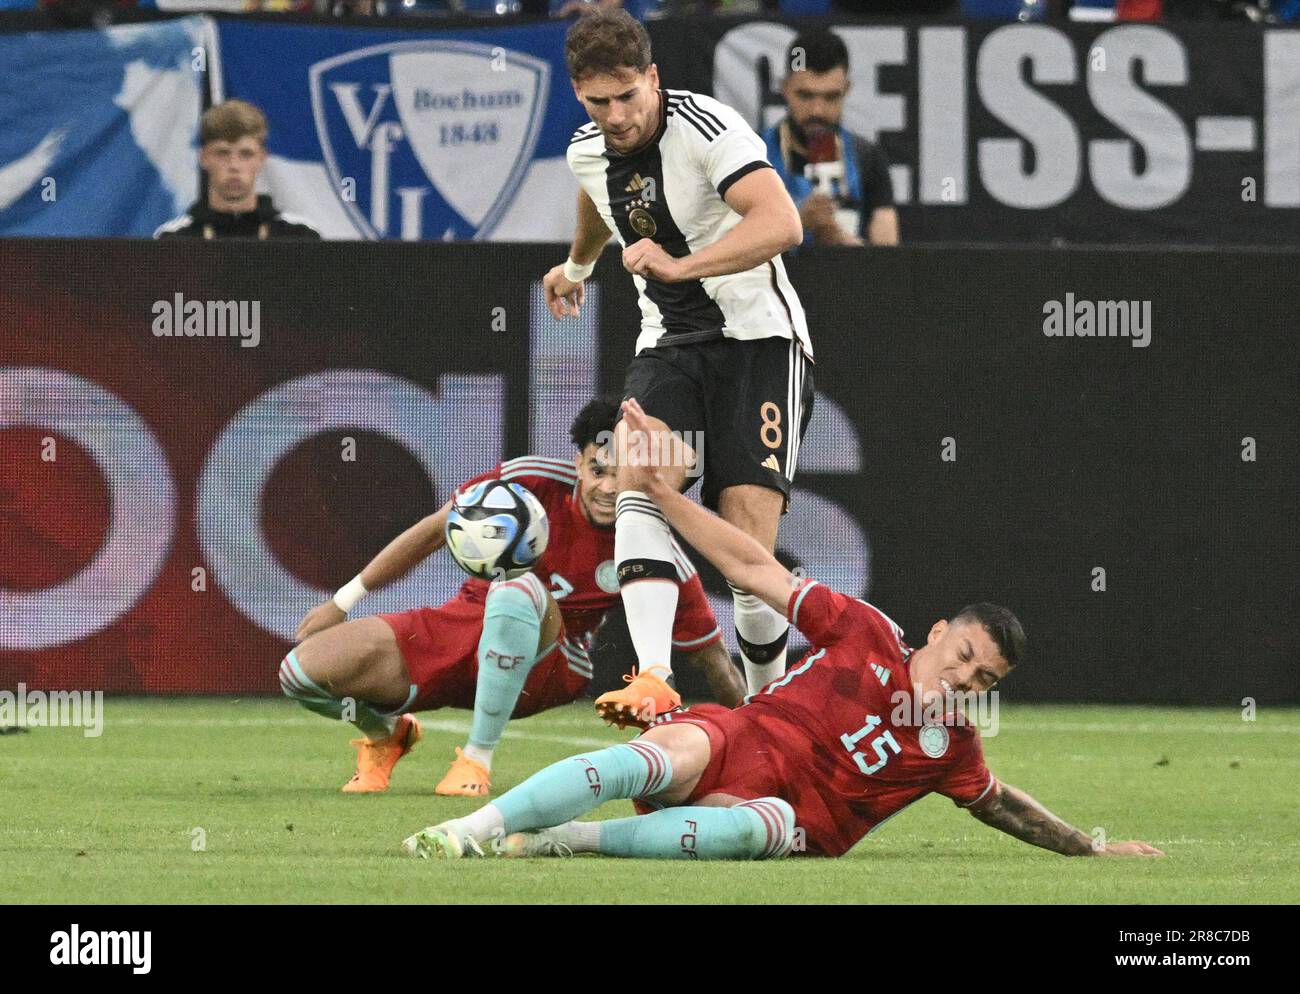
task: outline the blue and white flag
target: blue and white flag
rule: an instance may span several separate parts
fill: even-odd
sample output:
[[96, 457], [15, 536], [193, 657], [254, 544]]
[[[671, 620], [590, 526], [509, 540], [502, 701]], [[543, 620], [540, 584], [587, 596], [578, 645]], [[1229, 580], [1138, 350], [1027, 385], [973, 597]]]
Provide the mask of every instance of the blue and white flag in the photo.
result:
[[281, 210], [300, 216], [328, 238], [566, 241], [572, 233], [576, 187], [564, 157], [573, 131], [589, 119], [572, 92], [562, 55], [567, 22], [431, 32], [286, 25], [223, 20], [218, 25], [219, 46], [213, 83], [215, 101], [238, 96], [262, 108], [270, 122], [264, 186]]
[[196, 198], [198, 185], [197, 128], [202, 106], [205, 18], [194, 17], [165, 22], [73, 31], [0, 34], [0, 76], [8, 85], [0, 84], [0, 236], [150, 236], [160, 224], [184, 211]]

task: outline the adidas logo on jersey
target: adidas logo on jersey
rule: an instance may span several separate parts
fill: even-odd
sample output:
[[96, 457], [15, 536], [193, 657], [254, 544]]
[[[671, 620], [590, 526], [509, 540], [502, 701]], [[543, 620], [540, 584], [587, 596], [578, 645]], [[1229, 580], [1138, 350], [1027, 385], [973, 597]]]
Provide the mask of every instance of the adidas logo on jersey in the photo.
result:
[[780, 466], [778, 461], [774, 455], [770, 455], [761, 463], [764, 467], [776, 472], [780, 472]]
[[642, 178], [638, 172], [633, 174], [632, 178], [625, 188], [625, 192], [634, 193], [640, 192], [647, 182]]
[[871, 669], [875, 674], [882, 686], [886, 685], [889, 679], [890, 674], [884, 667], [876, 663], [871, 663]]

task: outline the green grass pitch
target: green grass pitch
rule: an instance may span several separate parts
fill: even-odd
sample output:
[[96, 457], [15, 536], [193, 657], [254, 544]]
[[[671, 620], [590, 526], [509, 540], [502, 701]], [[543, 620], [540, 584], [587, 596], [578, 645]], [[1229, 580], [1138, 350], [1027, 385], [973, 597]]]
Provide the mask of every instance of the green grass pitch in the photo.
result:
[[[501, 902], [1149, 903], [1176, 902], [1271, 903], [1300, 901], [1300, 711], [1260, 711], [1257, 722], [1243, 722], [1237, 710], [1011, 705], [1002, 708], [1000, 734], [985, 743], [990, 765], [1001, 778], [1031, 792], [1062, 817], [1089, 831], [1102, 826], [1110, 839], [1144, 838], [1168, 852], [1167, 859], [1067, 859], [1025, 845], [984, 826], [934, 794], [906, 810], [840, 860], [797, 858], [764, 864], [621, 861], [590, 856], [567, 860], [411, 861], [398, 853], [399, 839], [424, 825], [469, 811], [475, 801], [435, 797], [433, 787], [468, 728], [468, 714], [450, 711], [425, 714], [426, 738], [398, 767], [387, 795], [340, 795], [352, 768], [349, 729], [275, 699], [107, 699], [103, 736], [87, 739], [78, 728], [39, 728], [0, 736], [0, 837], [6, 902], [130, 903]], [[601, 724], [585, 702], [512, 724], [497, 755], [496, 790], [504, 790], [552, 760], [628, 737]], [[628, 801], [598, 808], [600, 818], [631, 814]]]

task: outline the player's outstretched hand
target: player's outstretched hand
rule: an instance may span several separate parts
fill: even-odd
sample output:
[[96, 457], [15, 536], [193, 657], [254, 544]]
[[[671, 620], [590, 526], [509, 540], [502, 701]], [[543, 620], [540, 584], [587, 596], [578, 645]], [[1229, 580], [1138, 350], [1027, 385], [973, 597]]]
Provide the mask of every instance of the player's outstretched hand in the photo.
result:
[[572, 282], [565, 277], [563, 264], [552, 268], [545, 276], [543, 282], [546, 303], [552, 314], [559, 320], [567, 316], [578, 316], [584, 297], [584, 281]]
[[619, 457], [619, 476], [620, 488], [648, 492], [660, 479], [659, 470], [651, 456], [649, 441], [653, 430], [644, 411], [635, 398], [629, 398], [621, 404], [628, 430], [626, 449]]
[[1122, 842], [1108, 843], [1098, 854], [1107, 856], [1165, 856], [1162, 851], [1143, 841], [1124, 841]]
[[318, 632], [334, 626], [346, 620], [347, 616], [331, 599], [317, 606], [307, 613], [300, 622], [295, 633], [295, 640], [299, 642]]

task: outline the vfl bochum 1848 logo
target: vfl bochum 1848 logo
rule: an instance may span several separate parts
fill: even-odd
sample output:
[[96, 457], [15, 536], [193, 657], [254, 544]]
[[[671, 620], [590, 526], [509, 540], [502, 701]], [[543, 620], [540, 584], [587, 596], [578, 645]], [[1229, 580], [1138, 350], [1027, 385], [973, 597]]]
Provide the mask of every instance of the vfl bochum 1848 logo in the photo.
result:
[[546, 107], [550, 70], [548, 62], [500, 47], [455, 41], [429, 40], [392, 43], [364, 48], [315, 63], [310, 70], [310, 87], [316, 128], [333, 189], [361, 234], [370, 239], [473, 239], [488, 236], [501, 217], [530, 163]]

